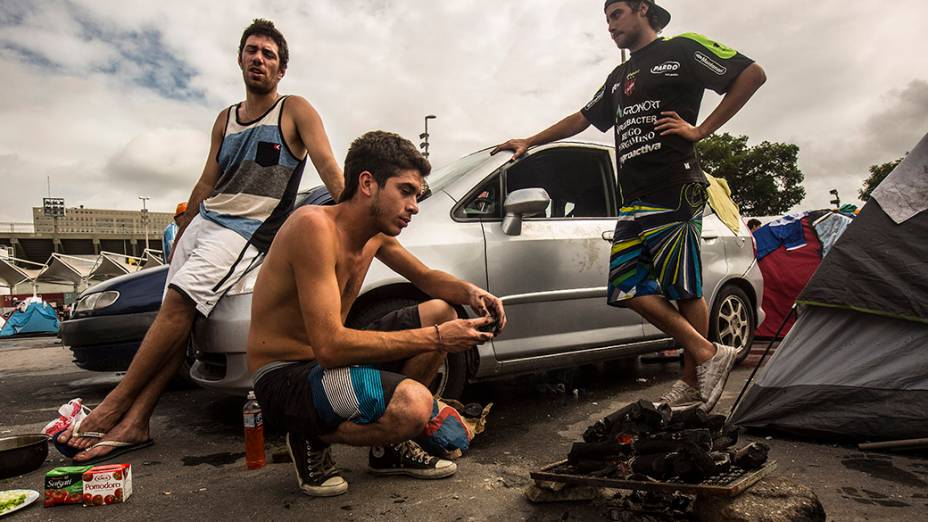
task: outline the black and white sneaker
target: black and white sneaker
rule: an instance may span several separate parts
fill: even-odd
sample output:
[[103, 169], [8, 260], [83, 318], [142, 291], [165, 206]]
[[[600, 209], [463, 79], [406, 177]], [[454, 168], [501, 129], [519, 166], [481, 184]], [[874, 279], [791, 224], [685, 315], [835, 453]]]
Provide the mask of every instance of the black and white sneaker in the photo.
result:
[[369, 456], [369, 471], [376, 475], [405, 475], [422, 479], [438, 479], [453, 475], [456, 471], [457, 467], [455, 463], [448, 460], [440, 459], [429, 454], [413, 441], [408, 441], [392, 446], [372, 446]]
[[331, 456], [330, 445], [314, 441], [302, 434], [288, 432], [286, 436], [286, 442], [297, 476], [299, 485], [303, 492], [311, 496], [327, 497], [339, 495], [345, 493], [348, 488], [348, 483], [339, 473]]

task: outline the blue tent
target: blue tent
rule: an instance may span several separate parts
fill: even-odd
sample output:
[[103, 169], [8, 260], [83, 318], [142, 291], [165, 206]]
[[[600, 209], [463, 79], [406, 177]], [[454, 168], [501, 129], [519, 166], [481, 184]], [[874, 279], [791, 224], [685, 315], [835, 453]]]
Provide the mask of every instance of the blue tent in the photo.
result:
[[59, 330], [59, 322], [56, 314], [53, 308], [45, 302], [39, 303], [34, 302], [28, 304], [27, 308], [23, 311], [17, 310], [13, 312], [0, 332], [0, 338], [10, 337], [19, 335], [40, 334], [56, 334]]

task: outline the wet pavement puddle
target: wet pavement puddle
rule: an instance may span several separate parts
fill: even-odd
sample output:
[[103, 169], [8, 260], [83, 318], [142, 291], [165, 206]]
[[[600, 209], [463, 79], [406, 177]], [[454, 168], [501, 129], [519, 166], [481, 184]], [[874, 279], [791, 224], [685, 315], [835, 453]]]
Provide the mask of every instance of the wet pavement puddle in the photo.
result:
[[894, 464], [890, 457], [866, 455], [848, 455], [843, 458], [842, 463], [846, 468], [857, 471], [863, 472], [871, 477], [892, 482], [910, 487], [923, 488], [928, 488], [928, 483], [920, 478], [915, 474], [897, 467]]
[[854, 501], [861, 504], [878, 505], [886, 507], [909, 507], [910, 504], [897, 500], [891, 498], [884, 494], [861, 488], [843, 487], [838, 490], [843, 498]]
[[216, 467], [220, 467], [234, 463], [245, 456], [244, 452], [233, 453], [229, 452], [222, 452], [213, 454], [198, 456], [182, 456], [183, 466], [196, 466], [206, 464]]

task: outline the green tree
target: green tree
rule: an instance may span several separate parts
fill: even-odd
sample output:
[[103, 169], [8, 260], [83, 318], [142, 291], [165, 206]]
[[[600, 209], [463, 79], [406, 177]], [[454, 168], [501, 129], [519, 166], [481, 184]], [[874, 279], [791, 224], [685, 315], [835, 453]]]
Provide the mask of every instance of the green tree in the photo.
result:
[[894, 161], [881, 164], [873, 165], [869, 167], [870, 174], [859, 191], [859, 198], [865, 202], [869, 200], [871, 193], [902, 160], [904, 156]]
[[748, 146], [748, 136], [735, 136], [726, 133], [719, 135], [713, 135], [697, 143], [696, 147], [700, 163], [703, 169], [712, 176], [726, 179], [732, 191], [732, 198], [740, 207], [744, 216], [757, 216], [782, 214], [805, 198], [805, 189], [801, 186], [804, 176], [797, 163], [799, 148], [793, 144], [766, 141], [754, 146]]

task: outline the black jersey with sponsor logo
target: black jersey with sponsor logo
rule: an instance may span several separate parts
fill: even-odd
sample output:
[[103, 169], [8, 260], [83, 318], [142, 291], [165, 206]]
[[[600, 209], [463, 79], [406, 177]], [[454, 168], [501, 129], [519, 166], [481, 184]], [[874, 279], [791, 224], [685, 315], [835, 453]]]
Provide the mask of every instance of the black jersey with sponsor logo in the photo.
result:
[[691, 124], [695, 126], [704, 91], [708, 88], [724, 94], [738, 75], [754, 61], [733, 50], [696, 33], [687, 33], [671, 38], [660, 38], [632, 54], [629, 60], [615, 68], [595, 96], [581, 111], [588, 121], [603, 132], [614, 127], [617, 159], [619, 166], [619, 183], [623, 201], [627, 203], [646, 195], [689, 182], [706, 182], [696, 160], [694, 144], [678, 135], [661, 136], [653, 130], [663, 111], [674, 111]]

